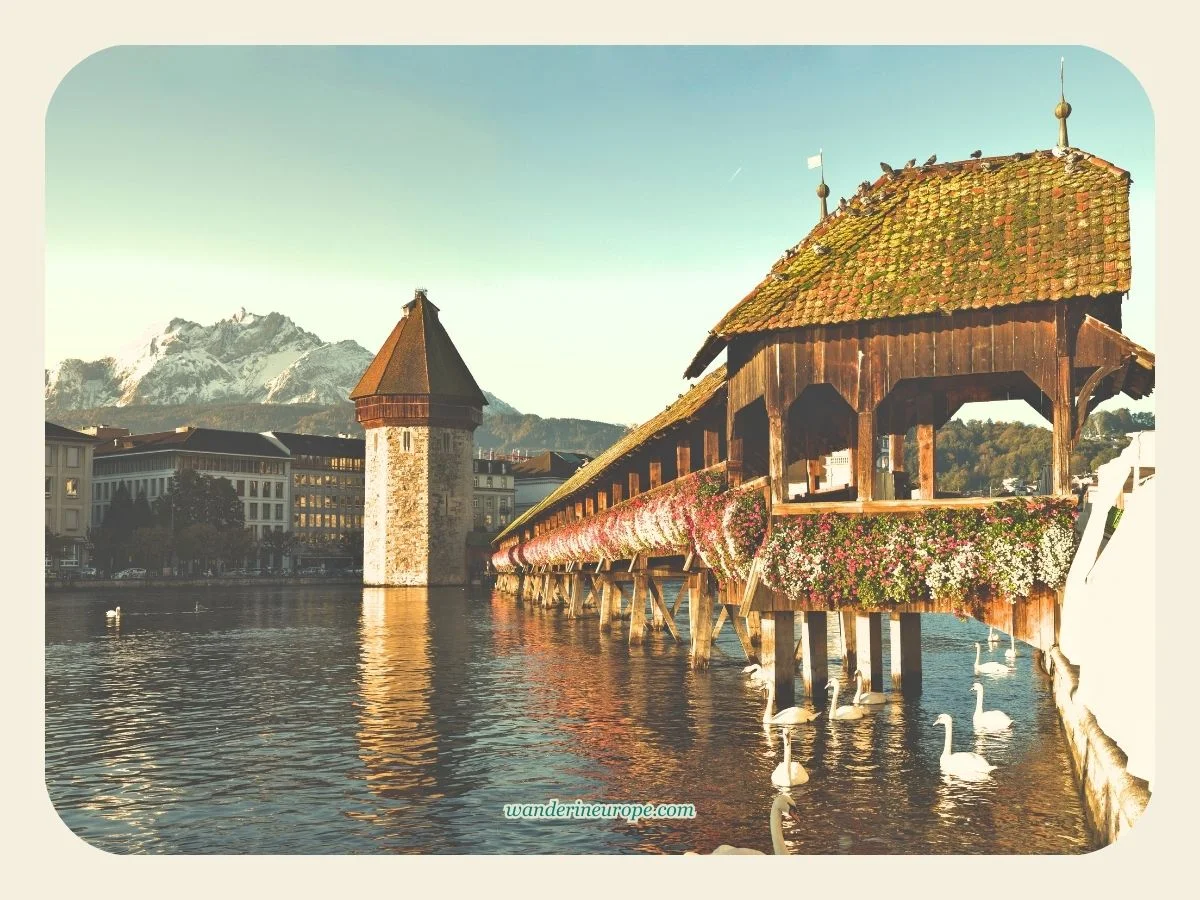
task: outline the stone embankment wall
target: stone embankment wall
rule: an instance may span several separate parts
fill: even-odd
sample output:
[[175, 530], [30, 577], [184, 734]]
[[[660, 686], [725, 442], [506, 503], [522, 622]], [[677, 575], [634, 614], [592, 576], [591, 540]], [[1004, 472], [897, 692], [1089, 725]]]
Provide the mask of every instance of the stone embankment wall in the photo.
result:
[[362, 584], [361, 577], [256, 577], [175, 578], [165, 579], [160, 578], [104, 580], [78, 579], [73, 582], [63, 582], [47, 581], [45, 587], [47, 592], [108, 590], [123, 590], [145, 588], [164, 588], [197, 587], [226, 589], [232, 586], [317, 586]]

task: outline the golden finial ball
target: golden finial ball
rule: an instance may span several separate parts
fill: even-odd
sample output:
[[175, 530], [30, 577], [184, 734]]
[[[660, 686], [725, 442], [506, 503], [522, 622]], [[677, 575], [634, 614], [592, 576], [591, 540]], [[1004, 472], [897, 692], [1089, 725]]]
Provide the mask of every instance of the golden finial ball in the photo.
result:
[[830, 188], [823, 182], [821, 182], [816, 189], [817, 196], [823, 199], [828, 197], [830, 193]]
[[1070, 104], [1065, 99], [1061, 99], [1059, 103], [1056, 106], [1054, 112], [1057, 119], [1066, 119], [1071, 114], [1072, 108]]

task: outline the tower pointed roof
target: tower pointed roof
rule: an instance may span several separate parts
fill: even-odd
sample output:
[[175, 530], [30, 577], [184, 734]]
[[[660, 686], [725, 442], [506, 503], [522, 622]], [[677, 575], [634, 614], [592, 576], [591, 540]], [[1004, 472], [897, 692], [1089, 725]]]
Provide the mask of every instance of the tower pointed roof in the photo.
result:
[[381, 395], [423, 395], [459, 399], [480, 407], [488, 403], [438, 317], [438, 308], [428, 298], [424, 289], [417, 289], [413, 300], [404, 306], [404, 314], [350, 395], [351, 400]]

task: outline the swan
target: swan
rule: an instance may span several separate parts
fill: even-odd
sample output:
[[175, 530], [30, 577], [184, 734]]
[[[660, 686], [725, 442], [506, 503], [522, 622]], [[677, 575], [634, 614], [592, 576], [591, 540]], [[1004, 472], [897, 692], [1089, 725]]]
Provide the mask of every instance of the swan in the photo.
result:
[[764, 667], [755, 663], [744, 668], [743, 672], [749, 675], [750, 680], [764, 684], [774, 681], [774, 671], [772, 667]]
[[1009, 660], [1015, 660], [1017, 656], [1017, 652], [1015, 646], [1015, 634], [1010, 635], [1011, 647], [1005, 651], [1005, 658]]
[[831, 711], [828, 717], [832, 720], [855, 720], [864, 718], [864, 713], [861, 707], [850, 705], [838, 707], [837, 703], [839, 688], [839, 683], [837, 679], [831, 679], [827, 688], [833, 690], [833, 698], [831, 704]]
[[788, 787], [807, 783], [809, 779], [808, 773], [799, 762], [792, 760], [790, 737], [789, 729], [785, 726], [782, 731], [784, 746], [784, 757], [782, 762], [778, 764], [772, 773], [771, 778], [772, 784], [778, 787]]
[[106, 618], [111, 619], [119, 619], [121, 614], [121, 608], [119, 605], [115, 607], [115, 609], [106, 611]]
[[976, 651], [977, 651], [974, 669], [974, 674], [1007, 675], [1009, 671], [1007, 666], [1001, 663], [993, 662], [980, 663], [980, 657], [981, 647], [979, 642], [975, 642]]
[[987, 638], [987, 642], [991, 645], [995, 644], [998, 641], [999, 637], [993, 626], [989, 625], [989, 632]]
[[772, 714], [775, 707], [776, 688], [773, 681], [767, 683], [768, 698], [766, 710], [764, 712], [763, 721], [764, 725], [777, 725], [784, 726], [808, 723], [817, 718], [819, 713], [810, 709], [793, 706]]
[[981, 682], [975, 682], [971, 690], [977, 694], [977, 701], [973, 719], [974, 728], [976, 732], [1004, 731], [1012, 726], [1012, 720], [1008, 715], [999, 710], [983, 711], [983, 688]]
[[943, 772], [969, 778], [984, 775], [997, 768], [980, 755], [972, 752], [951, 752], [952, 734], [952, 718], [947, 714], [943, 713], [938, 716], [934, 724], [945, 724], [946, 734], [944, 746], [940, 759], [940, 767]]
[[857, 706], [872, 705], [877, 705], [886, 703], [886, 698], [882, 693], [874, 692], [862, 692], [864, 677], [861, 670], [856, 670], [855, 675], [857, 689], [852, 703]]
[[[790, 810], [796, 807], [795, 801], [787, 793], [779, 793], [772, 804], [770, 814], [770, 830], [774, 855], [790, 855], [784, 838], [782, 824], [782, 819], [785, 815], [790, 819]], [[712, 855], [767, 855], [758, 850], [735, 847], [727, 844], [722, 844], [712, 851]], [[683, 855], [699, 855], [692, 851], [688, 851]]]

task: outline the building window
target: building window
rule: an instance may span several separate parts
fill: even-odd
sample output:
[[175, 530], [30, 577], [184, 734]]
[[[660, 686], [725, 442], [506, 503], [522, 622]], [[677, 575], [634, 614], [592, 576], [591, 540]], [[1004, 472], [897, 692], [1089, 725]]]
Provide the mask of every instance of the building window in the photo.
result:
[[405, 429], [402, 433], [402, 444], [403, 452], [411, 452], [411, 438], [409, 430]]
[[251, 520], [258, 520], [258, 503], [249, 503], [249, 509], [248, 518]]
[[70, 468], [77, 468], [80, 466], [79, 449], [78, 447], [66, 447], [66, 465]]
[[493, 487], [493, 476], [486, 476], [486, 485], [489, 489]]
[[450, 436], [449, 432], [443, 432], [442, 439], [443, 450], [446, 452], [449, 452], [451, 448]]
[[69, 498], [77, 498], [79, 495], [79, 478], [67, 478], [65, 481], [65, 496]]
[[275, 491], [274, 493], [275, 499], [282, 499], [283, 495], [283, 482], [281, 481], [275, 483]]
[[297, 513], [296, 516], [296, 524], [300, 527], [307, 527], [307, 513]]
[[283, 504], [275, 504], [275, 514], [274, 518], [277, 520], [283, 520]]
[[296, 505], [300, 508], [306, 508], [307, 504], [307, 496], [302, 494], [297, 496], [297, 501]]
[[46, 456], [45, 463], [48, 466], [52, 466], [56, 464], [57, 455], [56, 452], [57, 448], [52, 445], [45, 445]]
[[249, 496], [252, 498], [258, 498], [258, 482], [255, 480], [251, 480], [249, 483]]
[[64, 529], [70, 531], [77, 531], [79, 528], [79, 511], [75, 509], [68, 509], [64, 511]]
[[262, 498], [271, 498], [271, 482], [264, 481], [262, 484]]
[[236, 483], [236, 492], [237, 496], [241, 497], [245, 496], [245, 481], [239, 479]]
[[53, 476], [45, 476], [45, 496], [48, 498], [52, 496], [53, 486]]

